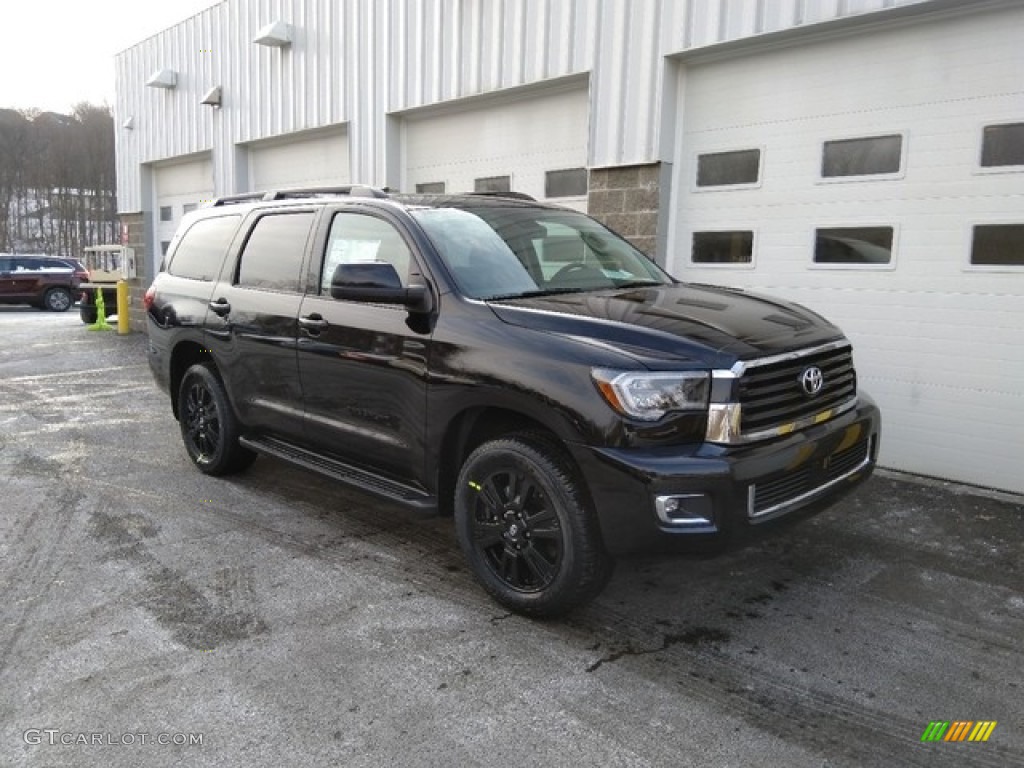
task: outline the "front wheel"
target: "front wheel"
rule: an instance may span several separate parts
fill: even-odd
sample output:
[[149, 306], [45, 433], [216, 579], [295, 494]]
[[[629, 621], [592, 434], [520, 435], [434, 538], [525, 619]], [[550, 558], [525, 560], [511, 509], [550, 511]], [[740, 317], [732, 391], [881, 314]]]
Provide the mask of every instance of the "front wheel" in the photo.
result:
[[255, 454], [238, 444], [239, 428], [222, 383], [212, 367], [207, 364], [195, 364], [188, 369], [181, 381], [178, 404], [180, 429], [186, 450], [193, 463], [203, 472], [210, 475], [223, 475], [239, 471], [249, 466], [255, 458]]
[[68, 310], [71, 306], [73, 302], [70, 292], [61, 286], [48, 289], [44, 295], [42, 304], [45, 309], [55, 312], [63, 312]]
[[552, 441], [537, 435], [516, 435], [483, 443], [468, 457], [460, 473], [455, 495], [455, 516], [459, 542], [475, 576], [495, 600], [516, 612], [537, 617], [560, 615], [592, 599], [603, 589], [611, 574], [613, 564], [603, 545], [597, 522], [566, 456]]

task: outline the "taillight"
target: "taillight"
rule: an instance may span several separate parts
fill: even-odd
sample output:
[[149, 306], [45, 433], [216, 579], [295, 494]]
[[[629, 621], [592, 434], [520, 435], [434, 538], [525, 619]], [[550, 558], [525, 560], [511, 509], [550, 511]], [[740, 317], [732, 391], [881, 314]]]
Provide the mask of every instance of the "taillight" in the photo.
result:
[[154, 301], [156, 292], [155, 285], [151, 285], [144, 294], [143, 305], [146, 311], [149, 311]]

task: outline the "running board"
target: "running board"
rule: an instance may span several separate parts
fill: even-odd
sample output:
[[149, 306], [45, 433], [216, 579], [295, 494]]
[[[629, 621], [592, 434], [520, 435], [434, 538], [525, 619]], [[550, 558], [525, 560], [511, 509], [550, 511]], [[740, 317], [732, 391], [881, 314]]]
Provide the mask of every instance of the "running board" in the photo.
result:
[[427, 514], [435, 514], [437, 510], [437, 498], [423, 491], [332, 458], [320, 455], [276, 438], [261, 436], [261, 437], [239, 437], [240, 444], [248, 449], [283, 460], [342, 482], [351, 487], [395, 502]]

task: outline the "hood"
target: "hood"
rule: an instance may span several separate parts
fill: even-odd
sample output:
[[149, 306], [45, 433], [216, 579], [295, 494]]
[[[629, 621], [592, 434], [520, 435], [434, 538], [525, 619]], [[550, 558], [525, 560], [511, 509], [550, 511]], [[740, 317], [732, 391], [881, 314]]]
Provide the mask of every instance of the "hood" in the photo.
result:
[[671, 359], [727, 368], [738, 360], [757, 358], [842, 339], [842, 332], [819, 315], [802, 306], [729, 288], [691, 284], [671, 285], [489, 301], [489, 305], [501, 320], [511, 324], [576, 337], [582, 340], [613, 347], [648, 364]]

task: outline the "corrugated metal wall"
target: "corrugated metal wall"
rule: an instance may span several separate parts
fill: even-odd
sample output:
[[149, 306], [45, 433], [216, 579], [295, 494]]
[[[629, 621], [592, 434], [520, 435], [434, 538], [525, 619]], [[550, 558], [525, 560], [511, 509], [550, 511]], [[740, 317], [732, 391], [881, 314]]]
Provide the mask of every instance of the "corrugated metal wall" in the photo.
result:
[[[943, 4], [947, 0], [227, 0], [119, 54], [116, 58], [116, 107], [119, 210], [136, 211], [145, 208], [142, 165], [211, 150], [217, 193], [237, 191], [235, 144], [346, 122], [350, 142], [352, 178], [371, 184], [388, 183], [388, 114], [576, 74], [589, 73], [591, 86], [590, 167], [603, 167], [666, 160], [660, 148], [664, 103], [665, 56], [735, 40], [920, 2]], [[259, 29], [278, 18], [293, 25], [293, 43], [286, 49], [269, 48], [251, 43]], [[177, 72], [178, 86], [170, 91], [145, 86], [145, 80], [161, 68]], [[216, 84], [223, 87], [223, 109], [200, 105], [203, 95]], [[131, 116], [133, 128], [120, 127]]]

